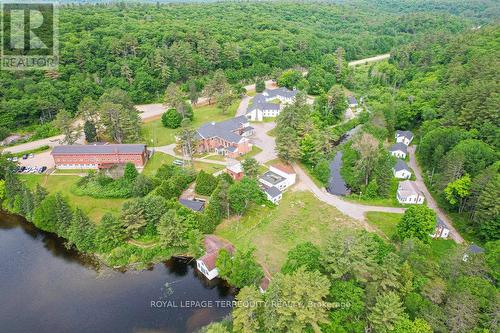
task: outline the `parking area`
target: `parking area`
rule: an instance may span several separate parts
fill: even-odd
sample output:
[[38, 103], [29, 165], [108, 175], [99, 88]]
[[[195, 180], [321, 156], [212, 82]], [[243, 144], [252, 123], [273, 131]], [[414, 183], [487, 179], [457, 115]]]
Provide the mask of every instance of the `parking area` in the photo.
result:
[[26, 168], [25, 170], [29, 168], [33, 169], [38, 170], [42, 167], [44, 167], [47, 169], [53, 169], [55, 165], [52, 156], [50, 155], [50, 151], [46, 151], [41, 153], [32, 155], [28, 155], [25, 159], [21, 157], [17, 161], [19, 166]]

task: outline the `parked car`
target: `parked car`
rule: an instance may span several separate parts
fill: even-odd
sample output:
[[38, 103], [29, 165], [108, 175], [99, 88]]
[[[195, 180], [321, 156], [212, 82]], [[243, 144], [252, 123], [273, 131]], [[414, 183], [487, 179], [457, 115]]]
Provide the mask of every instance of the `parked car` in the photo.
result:
[[184, 165], [184, 161], [177, 159], [173, 161], [173, 164], [178, 166], [182, 166]]
[[24, 154], [22, 156], [23, 161], [24, 159], [25, 161], [28, 157], [28, 155]]
[[31, 153], [27, 156], [30, 158], [34, 158], [34, 154], [32, 153]]
[[44, 173], [47, 169], [47, 167], [46, 166], [42, 166], [41, 169], [40, 173]]
[[18, 161], [18, 157], [13, 157], [12, 160], [13, 162], [17, 162]]

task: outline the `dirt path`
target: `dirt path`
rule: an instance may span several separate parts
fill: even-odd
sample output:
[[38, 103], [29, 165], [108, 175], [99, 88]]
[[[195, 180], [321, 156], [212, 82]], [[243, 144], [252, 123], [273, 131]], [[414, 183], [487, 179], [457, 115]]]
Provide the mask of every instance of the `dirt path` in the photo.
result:
[[459, 233], [454, 227], [451, 221], [444, 211], [439, 207], [434, 199], [428, 190], [423, 179], [421, 169], [416, 160], [416, 154], [415, 156], [416, 147], [417, 146], [413, 145], [408, 148], [410, 159], [409, 165], [415, 173], [416, 179], [416, 183], [419, 189], [423, 192], [427, 202], [427, 206], [435, 211], [438, 216], [445, 224], [450, 231], [450, 237], [456, 242], [462, 244], [464, 240]]
[[383, 54], [372, 57], [367, 58], [358, 60], [352, 61], [348, 63], [348, 66], [354, 66], [361, 65], [369, 63], [376, 62], [388, 59], [390, 58], [390, 53], [386, 53], [388, 54]]

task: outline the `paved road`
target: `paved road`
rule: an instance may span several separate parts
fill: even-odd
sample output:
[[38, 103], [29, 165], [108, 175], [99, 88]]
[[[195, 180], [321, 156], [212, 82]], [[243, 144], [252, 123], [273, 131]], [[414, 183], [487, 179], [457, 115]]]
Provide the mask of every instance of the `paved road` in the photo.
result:
[[404, 213], [405, 209], [393, 207], [371, 206], [365, 205], [345, 201], [336, 196], [329, 193], [324, 189], [320, 189], [305, 172], [299, 165], [295, 164], [293, 166], [298, 178], [298, 186], [309, 190], [320, 200], [338, 209], [343, 213], [361, 222], [366, 229], [373, 231], [374, 229], [365, 221], [365, 213], [371, 211], [394, 213]]
[[367, 58], [349, 62], [348, 65], [349, 66], [353, 66], [360, 65], [368, 63], [376, 62], [388, 59], [390, 58], [390, 53], [386, 53], [388, 54], [383, 54], [372, 57]]
[[416, 179], [416, 183], [419, 189], [423, 192], [427, 202], [427, 206], [435, 211], [439, 218], [445, 223], [447, 227], [450, 231], [450, 237], [458, 243], [463, 243], [464, 240], [459, 233], [454, 227], [450, 219], [438, 205], [428, 190], [423, 179], [421, 169], [416, 160], [416, 153], [415, 155], [416, 145], [411, 145], [408, 149], [410, 157], [409, 165], [415, 173]]
[[277, 125], [273, 122], [266, 122], [262, 123], [252, 123], [251, 126], [254, 127], [255, 135], [251, 138], [251, 142], [258, 147], [262, 149], [262, 151], [253, 157], [261, 164], [277, 158], [276, 149], [275, 139], [266, 133], [271, 130]]

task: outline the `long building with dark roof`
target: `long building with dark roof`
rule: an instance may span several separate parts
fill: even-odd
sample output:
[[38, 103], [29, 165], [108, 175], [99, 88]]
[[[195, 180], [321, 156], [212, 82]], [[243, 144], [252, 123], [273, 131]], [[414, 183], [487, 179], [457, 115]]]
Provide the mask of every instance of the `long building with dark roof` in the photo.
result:
[[99, 169], [108, 168], [118, 164], [132, 163], [137, 167], [144, 167], [148, 159], [148, 152], [145, 144], [98, 144], [93, 145], [63, 145], [54, 147], [51, 153], [55, 163], [56, 168], [63, 169]]

